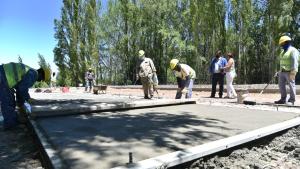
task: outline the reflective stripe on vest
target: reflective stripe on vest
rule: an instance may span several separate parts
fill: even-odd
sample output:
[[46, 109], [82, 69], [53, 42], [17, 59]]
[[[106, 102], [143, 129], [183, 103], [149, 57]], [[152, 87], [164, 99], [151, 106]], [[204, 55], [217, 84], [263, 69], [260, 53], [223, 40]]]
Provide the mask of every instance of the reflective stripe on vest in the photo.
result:
[[5, 73], [7, 81], [9, 88], [11, 88], [15, 87], [16, 84], [22, 80], [23, 76], [27, 73], [30, 68], [30, 67], [27, 66], [23, 64], [19, 63], [9, 63], [7, 64], [3, 64], [3, 66]]
[[291, 63], [292, 65], [291, 60], [291, 50], [289, 49], [285, 52], [282, 50], [280, 54], [280, 68], [286, 70], [286, 71], [290, 71], [291, 69]]

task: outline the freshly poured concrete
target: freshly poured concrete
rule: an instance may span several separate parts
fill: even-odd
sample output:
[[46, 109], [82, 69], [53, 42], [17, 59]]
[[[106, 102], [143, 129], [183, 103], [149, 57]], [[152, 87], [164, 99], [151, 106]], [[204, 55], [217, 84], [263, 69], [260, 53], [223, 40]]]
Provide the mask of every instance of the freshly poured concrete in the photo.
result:
[[77, 115], [58, 117], [38, 118], [36, 121], [45, 135], [61, 157], [66, 168], [92, 168], [106, 169], [108, 168], [125, 165], [128, 161], [128, 153], [132, 152], [134, 162], [169, 153], [179, 150], [183, 150], [194, 146], [224, 138], [274, 124], [280, 122], [291, 119], [299, 115], [293, 113], [270, 111], [263, 111], [239, 108], [234, 108], [217, 106], [193, 105], [181, 105], [179, 106], [172, 106], [112, 112], [105, 112], [82, 115]]
[[36, 99], [36, 102], [32, 104], [32, 117], [42, 117], [62, 115], [85, 114], [87, 113], [103, 111], [112, 110], [128, 109], [137, 108], [159, 106], [171, 105], [186, 104], [195, 104], [197, 100], [192, 100], [180, 99], [178, 100], [172, 99], [154, 98], [150, 100], [134, 96], [110, 95], [92, 95], [89, 93], [80, 93], [82, 94], [74, 93], [61, 94], [55, 93], [48, 93], [46, 99], [44, 94], [33, 94]]

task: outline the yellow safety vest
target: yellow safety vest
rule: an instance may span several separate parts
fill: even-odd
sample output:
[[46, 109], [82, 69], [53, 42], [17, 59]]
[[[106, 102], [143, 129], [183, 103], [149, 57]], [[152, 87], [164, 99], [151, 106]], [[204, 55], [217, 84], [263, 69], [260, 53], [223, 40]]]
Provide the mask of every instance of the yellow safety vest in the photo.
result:
[[17, 83], [21, 81], [23, 77], [28, 71], [30, 69], [31, 69], [30, 67], [20, 63], [16, 63], [10, 62], [12, 63], [4, 64], [3, 65], [3, 66], [5, 73], [7, 81], [9, 88], [11, 88], [15, 87]]
[[[298, 50], [293, 48], [294, 47], [289, 47], [289, 48], [285, 53], [284, 50], [281, 51], [280, 56], [280, 69], [282, 69], [286, 71], [291, 71], [292, 62], [291, 58], [292, 60], [291, 56], [292, 58], [292, 53], [294, 50]], [[298, 71], [298, 68], [296, 68], [296, 71]]]

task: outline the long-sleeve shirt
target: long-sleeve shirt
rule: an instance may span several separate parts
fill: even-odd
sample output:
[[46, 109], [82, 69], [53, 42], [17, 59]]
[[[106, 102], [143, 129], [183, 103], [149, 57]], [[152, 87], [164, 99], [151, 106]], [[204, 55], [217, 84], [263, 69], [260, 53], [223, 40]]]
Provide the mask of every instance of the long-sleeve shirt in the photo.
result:
[[218, 58], [214, 57], [211, 62], [209, 69], [209, 72], [213, 74], [214, 73], [219, 73], [221, 72], [221, 68], [222, 69], [226, 66], [227, 62], [227, 60], [223, 57], [222, 56]]
[[298, 70], [298, 66], [299, 62], [298, 64], [299, 58], [299, 51], [295, 48], [291, 46], [289, 48], [293, 49], [292, 50], [291, 57], [291, 70]]
[[146, 57], [142, 60], [138, 60], [136, 67], [136, 71], [139, 76], [142, 77], [147, 77], [148, 75], [148, 74], [156, 72], [156, 69], [152, 60], [152, 59]]
[[29, 69], [27, 73], [23, 76], [22, 80], [14, 87], [16, 90], [16, 92], [17, 104], [22, 105], [24, 104], [24, 102], [29, 100], [30, 98], [29, 92], [28, 92], [30, 87], [32, 87], [36, 81], [38, 77], [38, 75], [37, 71], [33, 69]]

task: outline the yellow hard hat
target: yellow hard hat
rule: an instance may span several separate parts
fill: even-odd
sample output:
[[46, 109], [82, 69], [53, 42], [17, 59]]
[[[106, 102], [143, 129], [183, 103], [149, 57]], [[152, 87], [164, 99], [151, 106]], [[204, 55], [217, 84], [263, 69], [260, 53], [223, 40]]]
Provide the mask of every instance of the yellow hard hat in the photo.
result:
[[139, 50], [139, 57], [145, 56], [143, 55], [145, 54], [144, 50]]
[[51, 79], [51, 69], [49, 68], [43, 68], [44, 72], [44, 81], [50, 81]]
[[170, 62], [170, 68], [173, 70], [178, 63], [180, 61], [177, 59], [172, 59]]
[[279, 45], [281, 45], [285, 42], [287, 41], [291, 41], [291, 38], [288, 36], [281, 36], [279, 40]]

